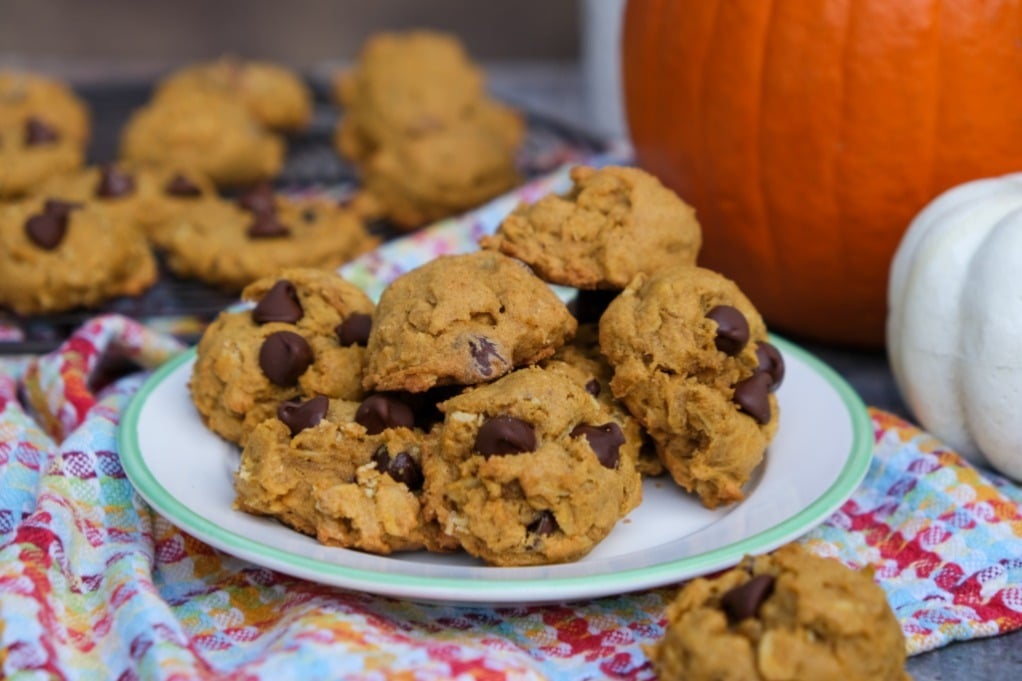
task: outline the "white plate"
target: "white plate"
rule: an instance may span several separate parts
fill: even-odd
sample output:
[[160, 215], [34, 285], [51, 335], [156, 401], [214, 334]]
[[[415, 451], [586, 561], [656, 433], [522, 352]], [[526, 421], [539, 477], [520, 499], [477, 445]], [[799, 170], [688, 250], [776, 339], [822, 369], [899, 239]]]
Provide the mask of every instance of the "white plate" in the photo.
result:
[[239, 450], [205, 429], [190, 400], [187, 387], [195, 356], [191, 350], [162, 367], [146, 381], [124, 415], [119, 434], [122, 462], [130, 480], [152, 506], [186, 532], [226, 552], [280, 572], [326, 584], [412, 600], [496, 605], [559, 602], [605, 596], [669, 584], [734, 565], [746, 554], [767, 552], [797, 537], [823, 521], [851, 495], [866, 474], [872, 451], [872, 426], [863, 403], [843, 379], [810, 354], [787, 341], [773, 337], [786, 362], [786, 377], [777, 394], [781, 411], [780, 427], [763, 464], [747, 488], [747, 499], [733, 507], [709, 511], [666, 478], [645, 480], [643, 503], [583, 560], [569, 564], [537, 567], [505, 568], [485, 566], [466, 555], [417, 552], [384, 557], [344, 549], [327, 547], [272, 520], [234, 511], [232, 475], [239, 458]]

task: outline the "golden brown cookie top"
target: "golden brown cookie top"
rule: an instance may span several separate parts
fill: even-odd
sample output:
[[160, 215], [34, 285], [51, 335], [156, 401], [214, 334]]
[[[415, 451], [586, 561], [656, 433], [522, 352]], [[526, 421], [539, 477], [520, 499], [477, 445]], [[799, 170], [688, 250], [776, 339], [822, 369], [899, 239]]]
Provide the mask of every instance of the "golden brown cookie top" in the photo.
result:
[[376, 395], [359, 402], [327, 399], [321, 396], [282, 402], [274, 416], [256, 426], [245, 446], [235, 478], [236, 506], [248, 512], [274, 516], [301, 532], [315, 536], [321, 543], [383, 554], [416, 549], [447, 550], [456, 548], [456, 542], [442, 533], [437, 524], [425, 518], [420, 500], [423, 486], [422, 460], [436, 447], [436, 437], [413, 426], [411, 410], [400, 403], [389, 404], [389, 397]]
[[305, 396], [323, 395], [332, 398], [356, 400], [362, 397], [361, 376], [367, 335], [366, 322], [371, 326], [373, 304], [362, 291], [333, 272], [292, 267], [250, 284], [242, 293], [243, 299], [254, 304], [251, 309], [226, 309], [205, 329], [197, 347], [197, 359], [189, 384], [190, 396], [205, 424], [223, 438], [242, 444], [254, 426], [274, 414], [279, 402]]
[[364, 190], [375, 198], [383, 208], [382, 212], [392, 221], [405, 228], [414, 228], [431, 221], [473, 208], [491, 198], [511, 189], [522, 181], [513, 157], [500, 135], [480, 126], [466, 125], [439, 130], [429, 135], [409, 139], [402, 143], [380, 148], [363, 167]]
[[435, 385], [468, 385], [494, 380], [517, 366], [533, 363], [550, 355], [575, 333], [577, 323], [551, 289], [519, 261], [495, 252], [479, 252], [454, 256], [442, 256], [395, 279], [382, 293], [368, 347], [365, 386], [369, 389], [423, 391]]
[[385, 32], [376, 34], [367, 40], [359, 54], [356, 66], [338, 79], [335, 94], [342, 106], [372, 113], [372, 118], [359, 116], [361, 124], [380, 133], [376, 137], [386, 137], [392, 130], [403, 135], [414, 135], [449, 126], [460, 118], [484, 96], [483, 73], [470, 59], [461, 44], [454, 36], [427, 30], [415, 30], [406, 32]]
[[853, 571], [834, 559], [819, 557], [792, 543], [767, 555], [746, 558], [740, 566], [713, 578], [698, 578], [685, 586], [668, 609], [665, 636], [648, 650], [659, 679], [663, 681], [734, 678], [749, 679], [812, 679], [822, 681], [902, 681], [909, 678], [904, 669], [906, 657], [904, 635], [882, 589], [873, 581], [871, 571]]
[[157, 275], [154, 259], [143, 237], [121, 218], [93, 202], [81, 204], [39, 198], [22, 201], [0, 207], [0, 304], [23, 314], [32, 314], [95, 306], [117, 296], [139, 294], [154, 283]]
[[775, 391], [783, 375], [783, 360], [767, 339], [766, 326], [749, 300], [733, 282], [713, 270], [681, 266], [658, 271], [650, 276], [640, 274], [607, 308], [599, 322], [599, 347], [615, 370], [610, 388], [655, 440], [660, 460], [678, 484], [697, 495], [710, 508], [744, 499], [744, 488], [777, 429], [779, 412]]
[[20, 128], [31, 120], [52, 129], [59, 135], [84, 147], [89, 137], [89, 111], [83, 100], [75, 94], [71, 88], [58, 80], [34, 73], [0, 69], [0, 129]]
[[133, 112], [122, 132], [120, 153], [123, 160], [167, 164], [179, 168], [196, 171], [208, 177], [218, 185], [242, 185], [254, 183], [277, 176], [283, 164], [284, 144], [282, 139], [263, 128], [241, 103], [225, 95], [205, 90], [193, 90], [153, 101]]
[[31, 194], [51, 177], [80, 168], [84, 159], [84, 152], [81, 144], [47, 125], [38, 123], [34, 118], [9, 128], [0, 128], [0, 199], [18, 198]]
[[445, 414], [437, 457], [425, 462], [427, 505], [434, 510], [447, 532], [457, 537], [469, 552], [494, 565], [529, 565], [570, 561], [586, 555], [641, 499], [641, 479], [635, 468], [636, 443], [626, 447], [626, 433], [618, 426], [609, 410], [567, 374], [530, 366], [510, 373], [494, 382], [470, 389], [440, 405]]
[[155, 98], [168, 97], [199, 90], [223, 94], [239, 102], [263, 125], [274, 130], [300, 130], [306, 128], [312, 116], [312, 95], [310, 89], [296, 72], [282, 65], [265, 61], [245, 60], [230, 55], [215, 60], [190, 64], [166, 76], [158, 85]]
[[242, 202], [216, 198], [206, 199], [183, 215], [160, 242], [168, 255], [168, 265], [180, 275], [194, 277], [225, 289], [238, 290], [260, 277], [269, 276], [285, 267], [310, 267], [331, 270], [373, 248], [378, 241], [368, 234], [363, 223], [353, 212], [325, 199], [295, 199], [273, 196], [269, 210], [246, 208]]
[[609, 166], [599, 170], [579, 165], [570, 171], [574, 187], [564, 195], [551, 194], [530, 205], [519, 206], [502, 222], [495, 235], [481, 239], [481, 245], [519, 258], [533, 266], [541, 277], [550, 282], [588, 289], [602, 288], [623, 289], [639, 272], [650, 273], [675, 265], [694, 265], [701, 243], [701, 231], [693, 209], [652, 175], [636, 168]]

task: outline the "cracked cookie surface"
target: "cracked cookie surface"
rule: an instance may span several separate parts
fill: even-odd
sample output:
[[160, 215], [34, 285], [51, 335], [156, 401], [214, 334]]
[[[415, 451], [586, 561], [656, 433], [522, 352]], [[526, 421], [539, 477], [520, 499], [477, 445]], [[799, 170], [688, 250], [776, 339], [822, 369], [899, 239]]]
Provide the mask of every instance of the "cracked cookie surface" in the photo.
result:
[[641, 478], [635, 468], [634, 454], [638, 443], [628, 443], [608, 410], [578, 382], [559, 372], [532, 367], [514, 372], [494, 382], [471, 389], [439, 405], [445, 415], [435, 456], [427, 457], [424, 464], [427, 506], [447, 533], [457, 538], [468, 552], [493, 565], [530, 565], [574, 561], [588, 554], [641, 499]]
[[599, 322], [599, 346], [615, 370], [611, 385], [613, 393], [643, 425], [656, 444], [660, 460], [678, 484], [697, 495], [710, 508], [744, 499], [743, 487], [761, 461], [778, 425], [778, 407], [774, 392], [783, 376], [783, 361], [768, 340], [766, 327], [758, 312], [734, 282], [713, 271], [696, 267], [673, 267], [650, 276], [640, 275], [610, 303]]
[[540, 277], [549, 282], [585, 289], [623, 289], [639, 273], [650, 273], [674, 265], [694, 265], [701, 243], [701, 231], [693, 209], [652, 175], [636, 168], [612, 166], [597, 169], [577, 165], [570, 172], [574, 187], [564, 195], [550, 194], [531, 204], [521, 205], [503, 220], [496, 233], [481, 240], [480, 245], [518, 258], [532, 266]]
[[559, 298], [521, 262], [498, 253], [480, 251], [464, 255], [440, 257], [395, 279], [381, 294], [367, 351], [367, 366], [364, 384], [367, 389], [420, 392], [437, 385], [468, 385], [494, 380], [518, 366], [534, 363], [550, 355], [576, 332], [577, 323]]
[[817, 556], [795, 544], [789, 544], [768, 555], [747, 558], [740, 566], [713, 578], [699, 578], [684, 586], [668, 610], [664, 637], [647, 650], [660, 681], [731, 679], [775, 681], [809, 679], [820, 681], [908, 681], [904, 668], [906, 657], [904, 635], [882, 589], [873, 581], [871, 572], [850, 570], [837, 560]]
[[423, 515], [421, 459], [436, 446], [435, 436], [414, 427], [375, 423], [364, 417], [364, 403], [322, 398], [290, 403], [297, 410], [319, 409], [313, 416], [284, 412], [257, 425], [248, 439], [235, 477], [236, 507], [250, 513], [272, 516], [325, 544], [381, 554], [427, 548], [433, 551], [455, 550], [458, 543]]

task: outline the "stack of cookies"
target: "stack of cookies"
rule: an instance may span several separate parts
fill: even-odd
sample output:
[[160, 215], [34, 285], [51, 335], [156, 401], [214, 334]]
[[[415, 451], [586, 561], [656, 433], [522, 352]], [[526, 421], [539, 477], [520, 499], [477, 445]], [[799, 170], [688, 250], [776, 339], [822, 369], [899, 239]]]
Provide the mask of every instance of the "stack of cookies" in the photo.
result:
[[[574, 561], [588, 554], [641, 499], [641, 476], [664, 472], [711, 508], [738, 501], [777, 427], [776, 389], [783, 376], [783, 363], [754, 307], [732, 282], [695, 264], [702, 234], [691, 209], [655, 178], [635, 168], [573, 169], [574, 190], [514, 210], [479, 252], [436, 259], [393, 280], [375, 307], [341, 277], [294, 270], [261, 280], [244, 291], [252, 309], [225, 311], [203, 336], [189, 390], [201, 416], [212, 430], [243, 448], [235, 479], [238, 509], [273, 516], [324, 543], [379, 553], [414, 549], [463, 550], [491, 565], [530, 565]], [[573, 314], [548, 284], [579, 287], [583, 305]]]
[[522, 181], [516, 167], [516, 153], [524, 138], [524, 123], [517, 113], [486, 95], [482, 72], [470, 59], [454, 36], [420, 29], [404, 33], [380, 33], [365, 43], [356, 65], [336, 79], [335, 98], [345, 111], [334, 135], [338, 151], [356, 166], [363, 184], [359, 203], [367, 214], [385, 217], [405, 231], [476, 206], [518, 185]]
[[300, 131], [308, 125], [312, 112], [312, 94], [298, 75], [278, 65], [227, 57], [216, 61], [193, 64], [170, 74], [159, 83], [150, 102], [135, 112], [124, 129], [121, 142], [121, 157], [128, 161], [166, 164], [195, 171], [209, 178], [219, 186], [244, 186], [270, 179], [279, 174], [284, 161], [285, 141], [278, 133]]

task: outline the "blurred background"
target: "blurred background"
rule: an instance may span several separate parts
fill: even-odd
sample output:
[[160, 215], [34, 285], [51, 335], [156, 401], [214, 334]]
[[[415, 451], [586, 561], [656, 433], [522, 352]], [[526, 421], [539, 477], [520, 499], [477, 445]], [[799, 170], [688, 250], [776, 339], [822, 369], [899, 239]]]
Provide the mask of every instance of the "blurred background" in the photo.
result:
[[[427, 27], [454, 33], [491, 75], [491, 88], [593, 130], [617, 135], [622, 131], [621, 115], [603, 100], [617, 97], [617, 20], [624, 0], [372, 0], [177, 0], [172, 3], [125, 0], [0, 0], [0, 65], [29, 67], [59, 74], [75, 83], [152, 78], [184, 63], [227, 55], [273, 60], [299, 69], [314, 79], [326, 79], [356, 57], [365, 38], [377, 31]], [[587, 73], [601, 73], [594, 81]]]

